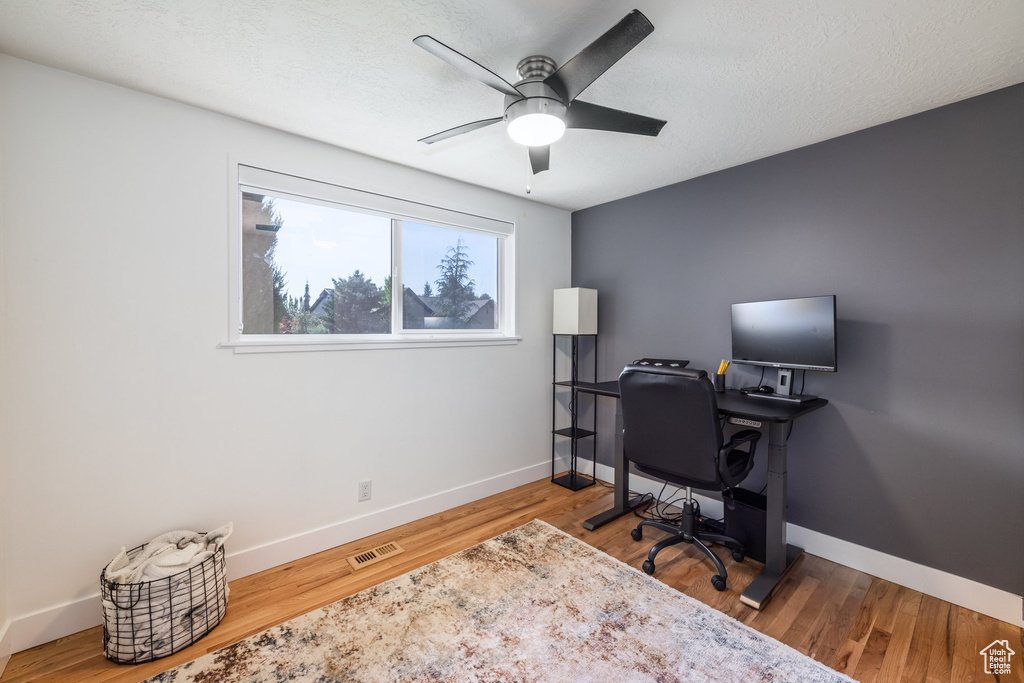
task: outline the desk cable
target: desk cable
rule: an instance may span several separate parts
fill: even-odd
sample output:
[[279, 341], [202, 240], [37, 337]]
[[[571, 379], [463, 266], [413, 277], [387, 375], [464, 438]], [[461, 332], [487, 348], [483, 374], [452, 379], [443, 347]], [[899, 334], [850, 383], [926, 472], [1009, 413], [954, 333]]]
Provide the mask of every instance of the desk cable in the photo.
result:
[[[672, 513], [668, 511], [669, 506], [678, 508], [686, 498], [679, 487], [672, 487], [676, 490], [667, 500], [663, 500], [668, 486], [666, 481], [657, 497], [650, 493], [645, 493], [640, 496], [640, 503], [633, 510], [633, 514], [638, 518], [653, 520], [677, 526], [681, 525], [683, 517], [683, 512]], [[718, 528], [709, 528], [709, 523], [715, 527], [719, 527], [725, 520], [707, 518], [701, 515], [699, 500], [693, 499], [698, 527], [697, 531], [704, 530], [718, 531]]]

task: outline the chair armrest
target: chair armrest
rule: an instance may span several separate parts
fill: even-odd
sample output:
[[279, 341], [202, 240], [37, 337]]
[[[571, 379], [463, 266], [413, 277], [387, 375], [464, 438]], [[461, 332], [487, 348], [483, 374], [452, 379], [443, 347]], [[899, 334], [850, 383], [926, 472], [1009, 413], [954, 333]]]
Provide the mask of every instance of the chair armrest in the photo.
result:
[[[723, 445], [719, 453], [718, 464], [719, 473], [726, 488], [732, 488], [744, 480], [752, 468], [757, 444], [762, 435], [758, 430], [742, 430], [731, 437], [730, 441]], [[735, 450], [739, 450], [735, 457], [729, 457]], [[739, 449], [742, 445], [747, 445], [747, 450]]]
[[752, 455], [755, 450], [758, 442], [762, 435], [760, 431], [752, 430], [743, 430], [736, 433], [730, 438], [730, 441], [723, 445], [722, 453], [725, 454], [745, 443], [750, 443], [749, 451]]

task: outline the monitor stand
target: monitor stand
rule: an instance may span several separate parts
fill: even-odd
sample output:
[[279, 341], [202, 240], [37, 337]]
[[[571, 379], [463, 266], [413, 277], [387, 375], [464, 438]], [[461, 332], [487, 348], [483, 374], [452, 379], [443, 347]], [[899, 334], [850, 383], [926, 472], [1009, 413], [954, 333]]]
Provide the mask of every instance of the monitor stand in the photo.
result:
[[773, 393], [761, 393], [758, 387], [752, 387], [744, 388], [740, 390], [745, 395], [761, 399], [794, 403], [801, 403], [813, 401], [819, 397], [808, 394], [796, 394], [792, 393], [792, 388], [793, 370], [786, 368], [780, 368], [777, 388], [773, 391], [767, 386], [765, 390]]
[[792, 393], [792, 388], [793, 370], [788, 368], [780, 368], [779, 371], [777, 386], [775, 394], [781, 396], [790, 396]]
[[783, 401], [800, 403], [815, 400], [817, 396], [802, 394], [796, 394], [792, 393], [792, 385], [794, 370], [790, 368], [780, 368], [776, 390], [774, 394], [758, 394], [756, 396]]

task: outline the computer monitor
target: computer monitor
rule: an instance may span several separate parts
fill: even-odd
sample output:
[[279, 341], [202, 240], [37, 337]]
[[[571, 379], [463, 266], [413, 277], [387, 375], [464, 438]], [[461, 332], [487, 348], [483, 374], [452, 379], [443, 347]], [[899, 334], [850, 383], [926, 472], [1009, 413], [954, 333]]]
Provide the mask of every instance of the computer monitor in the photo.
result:
[[822, 296], [732, 304], [732, 361], [738, 363], [780, 369], [779, 386], [775, 393], [781, 396], [791, 395], [792, 370], [809, 370], [825, 372], [837, 372], [836, 320], [836, 296]]

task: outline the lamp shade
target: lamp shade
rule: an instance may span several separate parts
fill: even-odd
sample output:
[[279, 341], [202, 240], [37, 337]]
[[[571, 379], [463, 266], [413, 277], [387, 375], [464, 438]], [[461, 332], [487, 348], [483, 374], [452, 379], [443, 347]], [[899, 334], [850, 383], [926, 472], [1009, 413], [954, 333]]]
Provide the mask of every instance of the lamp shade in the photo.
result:
[[564, 335], [584, 335], [597, 334], [597, 290], [581, 288], [554, 289], [553, 326], [553, 333]]

